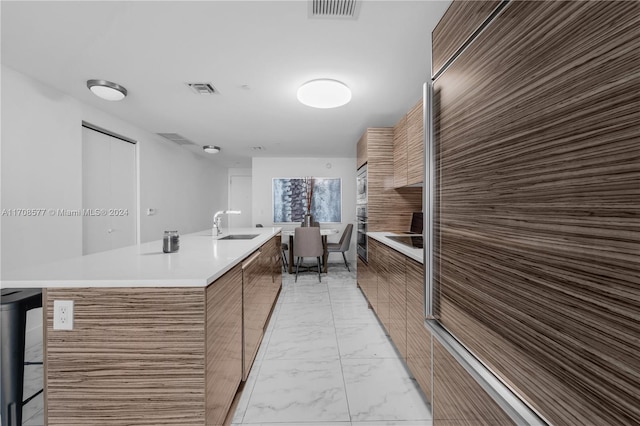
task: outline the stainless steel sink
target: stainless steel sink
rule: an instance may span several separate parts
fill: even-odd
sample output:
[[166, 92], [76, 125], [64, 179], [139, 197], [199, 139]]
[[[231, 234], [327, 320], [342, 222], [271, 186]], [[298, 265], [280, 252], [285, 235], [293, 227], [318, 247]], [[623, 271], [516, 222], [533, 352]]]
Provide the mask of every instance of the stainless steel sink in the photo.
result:
[[254, 238], [258, 236], [260, 234], [232, 234], [217, 239], [222, 240], [249, 240]]

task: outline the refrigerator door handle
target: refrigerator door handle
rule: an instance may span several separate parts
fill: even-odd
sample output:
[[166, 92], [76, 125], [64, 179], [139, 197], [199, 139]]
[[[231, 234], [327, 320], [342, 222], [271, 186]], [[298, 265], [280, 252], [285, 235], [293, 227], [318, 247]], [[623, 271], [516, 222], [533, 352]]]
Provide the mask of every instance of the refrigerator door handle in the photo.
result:
[[433, 226], [434, 210], [435, 206], [434, 201], [435, 187], [436, 183], [435, 178], [435, 156], [433, 116], [433, 82], [427, 81], [423, 86], [423, 120], [424, 124], [425, 172], [424, 180], [427, 193], [425, 198], [426, 208], [425, 207], [426, 214], [424, 218], [424, 257], [423, 261], [426, 270], [425, 295], [425, 316], [428, 320], [436, 318], [434, 310], [434, 288], [433, 277], [434, 273], [433, 264], [433, 248], [434, 230]]

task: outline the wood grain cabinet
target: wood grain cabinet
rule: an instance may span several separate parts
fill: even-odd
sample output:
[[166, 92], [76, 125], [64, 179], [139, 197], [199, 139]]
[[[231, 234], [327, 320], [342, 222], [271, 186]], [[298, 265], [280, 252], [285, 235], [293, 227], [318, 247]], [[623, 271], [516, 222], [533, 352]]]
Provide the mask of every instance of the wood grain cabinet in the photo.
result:
[[[281, 272], [277, 245], [276, 236], [266, 243], [246, 260], [242, 264], [243, 312], [243, 381], [247, 378], [263, 337], [273, 307], [281, 287]], [[278, 271], [275, 270], [275, 265], [278, 265]]]
[[432, 32], [432, 75], [436, 74], [466, 41], [492, 13], [499, 5], [502, 0], [476, 0], [472, 1], [453, 1], [441, 19]]
[[[45, 402], [45, 424], [62, 426], [73, 425], [93, 426], [148, 425], [205, 425], [206, 402], [206, 320], [212, 320], [205, 315], [206, 302], [205, 287], [156, 288], [103, 288], [89, 287], [84, 288], [48, 288], [43, 290], [43, 307], [46, 314], [43, 339]], [[53, 302], [59, 300], [74, 300], [74, 329], [70, 331], [53, 331]], [[232, 355], [225, 350], [222, 358], [227, 359]]]
[[[422, 264], [409, 258], [374, 239], [369, 238], [369, 263], [359, 262], [358, 283], [377, 316], [386, 329], [397, 350], [416, 379], [426, 398], [430, 403], [432, 382], [431, 373], [431, 334], [425, 326], [425, 317], [424, 268]], [[363, 268], [362, 275], [359, 268]]]
[[[439, 264], [433, 280], [440, 302], [436, 313], [442, 325], [553, 425], [640, 425], [640, 320], [640, 242], [638, 205], [640, 182], [640, 96], [640, 36], [640, 4], [636, 2], [559, 2], [511, 1], [434, 82], [436, 188], [434, 260]], [[443, 40], [464, 21], [447, 15], [440, 36], [434, 31], [434, 58], [447, 49]], [[474, 8], [475, 2], [453, 2], [451, 7]], [[434, 415], [439, 411], [436, 393]]]
[[369, 263], [364, 262], [359, 256], [358, 259], [357, 282], [369, 304], [369, 307], [375, 311], [377, 308], [377, 282], [371, 266], [375, 255], [373, 251], [369, 247]]
[[376, 257], [373, 265], [377, 284], [377, 306], [376, 313], [380, 321], [389, 334], [391, 328], [390, 317], [390, 292], [391, 288], [390, 277], [390, 249], [383, 244], [371, 238], [369, 241], [376, 252]]
[[262, 254], [260, 249], [251, 255], [242, 265], [243, 310], [243, 380], [247, 379], [249, 373], [263, 335], [263, 319], [265, 307], [262, 302], [266, 293], [266, 288], [261, 259]]
[[368, 231], [373, 232], [385, 231], [390, 232], [402, 232], [408, 230], [411, 222], [412, 212], [422, 211], [422, 187], [412, 187], [394, 188], [394, 147], [393, 143], [394, 135], [393, 127], [388, 128], [368, 128], [358, 143], [358, 151], [363, 150], [359, 156], [358, 165], [362, 160], [366, 161], [368, 176], [367, 186], [368, 198], [367, 210], [368, 218]]
[[385, 249], [385, 253], [388, 257], [389, 281], [390, 285], [390, 294], [390, 331], [389, 329], [390, 336], [402, 358], [406, 363], [407, 357], [407, 305], [406, 290], [407, 286], [406, 277], [406, 256], [392, 249]]
[[261, 247], [262, 254], [261, 261], [263, 264], [263, 273], [265, 281], [264, 285], [265, 291], [264, 298], [265, 302], [269, 307], [266, 315], [267, 317], [270, 313], [272, 305], [280, 290], [282, 280], [281, 251], [281, 236], [276, 236]]
[[407, 185], [413, 185], [423, 183], [424, 179], [424, 166], [425, 162], [424, 151], [424, 106], [422, 98], [409, 112], [407, 116]]
[[407, 258], [405, 262], [406, 270], [406, 307], [407, 365], [426, 397], [427, 401], [431, 402], [432, 373], [431, 368], [431, 334], [425, 325], [425, 285], [424, 280], [425, 276], [423, 264]]
[[408, 181], [407, 167], [408, 163], [407, 157], [408, 151], [407, 117], [405, 114], [393, 128], [393, 168], [394, 186], [395, 188], [406, 186]]
[[424, 130], [423, 101], [421, 100], [394, 126], [393, 145], [393, 163], [394, 187], [398, 188], [410, 185], [414, 185], [422, 183], [424, 179]]
[[[43, 347], [45, 363], [45, 423], [51, 425], [76, 425], [101, 426], [130, 424], [219, 426], [223, 424], [238, 388], [249, 369], [281, 286], [281, 274], [279, 252], [279, 236], [275, 236], [241, 264], [234, 267], [206, 287], [121, 287], [49, 288], [42, 291], [45, 316]], [[74, 331], [53, 331], [53, 300], [74, 300]]]
[[206, 293], [207, 338], [206, 359], [206, 416], [208, 425], [223, 425], [229, 408], [243, 378], [242, 341], [242, 268], [239, 264], [207, 288]]
[[368, 162], [368, 134], [369, 133], [365, 132], [360, 139], [357, 144], [357, 170]]

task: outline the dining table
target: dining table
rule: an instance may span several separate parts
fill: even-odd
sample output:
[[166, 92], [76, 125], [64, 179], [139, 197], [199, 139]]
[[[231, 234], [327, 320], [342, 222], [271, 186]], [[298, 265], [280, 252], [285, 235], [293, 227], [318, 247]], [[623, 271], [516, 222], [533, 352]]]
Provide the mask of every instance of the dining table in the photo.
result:
[[[322, 272], [327, 273], [328, 263], [327, 235], [330, 235], [339, 233], [339, 229], [329, 228], [320, 228], [320, 232], [322, 239], [323, 248], [322, 267]], [[293, 267], [294, 263], [294, 239], [295, 229], [281, 230], [281, 236], [289, 236], [288, 270], [290, 274], [294, 273]]]

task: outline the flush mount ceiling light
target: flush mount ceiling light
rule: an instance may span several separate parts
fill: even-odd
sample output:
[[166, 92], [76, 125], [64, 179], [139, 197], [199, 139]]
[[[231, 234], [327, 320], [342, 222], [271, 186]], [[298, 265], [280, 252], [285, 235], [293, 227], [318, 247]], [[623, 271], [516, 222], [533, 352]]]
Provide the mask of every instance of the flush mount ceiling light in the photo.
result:
[[87, 80], [87, 87], [97, 96], [103, 99], [111, 101], [118, 101], [123, 99], [127, 95], [127, 91], [124, 87], [112, 82], [104, 80]]
[[221, 150], [221, 148], [217, 146], [209, 145], [205, 145], [207, 146], [203, 146], [203, 150], [207, 153], [212, 154], [216, 154], [220, 152]]
[[328, 79], [318, 79], [307, 82], [300, 87], [297, 92], [297, 97], [300, 102], [308, 106], [316, 108], [334, 108], [347, 104], [351, 99], [351, 91], [346, 85], [339, 81]]

